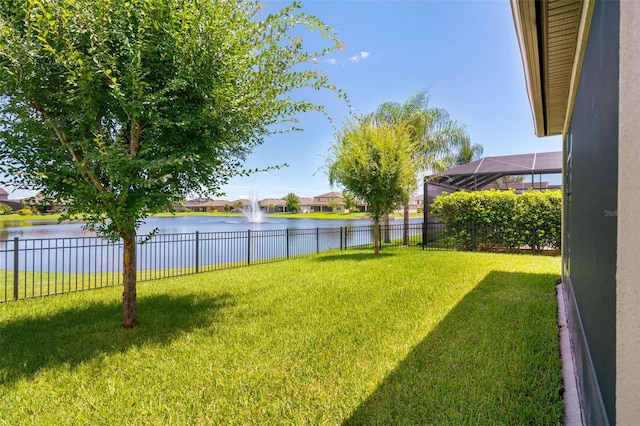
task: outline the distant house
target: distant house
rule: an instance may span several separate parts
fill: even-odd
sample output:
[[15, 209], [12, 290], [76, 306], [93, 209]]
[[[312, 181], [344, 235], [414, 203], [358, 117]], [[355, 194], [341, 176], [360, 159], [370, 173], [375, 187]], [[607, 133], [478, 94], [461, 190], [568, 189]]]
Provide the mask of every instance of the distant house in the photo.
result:
[[268, 213], [277, 212], [286, 212], [286, 201], [282, 199], [268, 198], [259, 201], [260, 209]]
[[251, 205], [251, 200], [247, 199], [237, 199], [232, 202], [233, 207], [237, 206], [238, 207], [234, 209], [237, 211], [250, 209]]
[[311, 206], [313, 212], [335, 212], [344, 211], [344, 199], [341, 193], [335, 192], [329, 192], [329, 193], [318, 195], [313, 198], [313, 203]]
[[207, 198], [198, 198], [194, 199], [188, 200], [184, 203], [183, 207], [186, 209], [193, 211], [200, 211], [199, 209], [200, 205], [208, 201], [211, 201]]
[[[345, 212], [345, 206], [344, 198], [341, 193], [335, 191], [316, 196], [312, 198], [308, 197], [299, 197], [299, 208], [298, 212], [302, 213], [317, 212]], [[213, 200], [206, 198], [197, 198], [189, 200], [184, 203], [183, 208], [187, 209], [194, 212], [218, 212], [247, 210], [251, 208], [252, 201], [248, 199], [240, 199], [232, 201], [226, 200]], [[274, 198], [266, 198], [258, 201], [258, 205], [260, 210], [267, 213], [287, 212], [285, 199]], [[356, 199], [357, 210], [367, 212], [367, 204]], [[414, 205], [414, 210], [418, 208]]]
[[308, 213], [314, 210], [312, 207], [314, 203], [314, 199], [313, 198], [305, 197], [299, 197], [299, 206], [300, 204], [299, 212], [304, 213]]
[[9, 200], [8, 197], [9, 194], [2, 188], [0, 188], [0, 204], [4, 204], [10, 206], [14, 211], [19, 209], [23, 207], [23, 206], [22, 202], [14, 200]]
[[232, 207], [232, 202], [223, 199], [213, 200], [206, 198], [198, 198], [196, 199], [189, 200], [183, 205], [187, 209], [196, 212], [223, 212]]
[[41, 213], [54, 213], [59, 212], [65, 208], [65, 204], [52, 204], [50, 200], [46, 199], [41, 195], [38, 195], [20, 200], [19, 203], [21, 206], [20, 208], [27, 206], [33, 211], [37, 211]]
[[414, 196], [410, 198], [409, 207], [409, 211], [412, 212], [417, 212], [418, 210], [423, 208], [424, 200], [424, 196], [425, 195], [421, 194], [420, 195]]

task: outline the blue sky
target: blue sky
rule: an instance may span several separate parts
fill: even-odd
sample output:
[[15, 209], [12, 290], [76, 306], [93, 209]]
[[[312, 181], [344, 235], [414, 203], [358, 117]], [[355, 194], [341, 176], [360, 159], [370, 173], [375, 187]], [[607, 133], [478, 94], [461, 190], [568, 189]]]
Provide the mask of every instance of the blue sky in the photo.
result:
[[[508, 0], [393, 1], [349, 0], [302, 0], [302, 11], [316, 16], [335, 29], [346, 48], [318, 60], [317, 68], [326, 73], [332, 81], [348, 95], [351, 105], [356, 113], [370, 113], [385, 101], [403, 102], [421, 89], [427, 89], [431, 97], [431, 105], [446, 109], [452, 118], [467, 126], [472, 142], [483, 145], [485, 155], [501, 155], [561, 150], [561, 137], [537, 138], [534, 134], [532, 117], [527, 96], [522, 64]], [[345, 102], [330, 92], [313, 92], [311, 100], [325, 105], [334, 122], [333, 126], [321, 113], [307, 113], [298, 118], [304, 131], [270, 137], [247, 158], [246, 168], [259, 168], [288, 163], [288, 168], [236, 178], [223, 188], [226, 199], [247, 198], [254, 187], [259, 198], [281, 198], [292, 191], [302, 197], [318, 195], [333, 190], [321, 169], [329, 152], [334, 133], [350, 112]], [[278, 10], [291, 2], [265, 0], [265, 13]], [[305, 42], [317, 43], [317, 33], [303, 33]], [[21, 191], [9, 195], [14, 198], [27, 195]]]
[[[403, 102], [420, 89], [428, 89], [432, 105], [446, 109], [452, 118], [467, 126], [472, 142], [483, 144], [485, 156], [554, 151], [561, 150], [561, 137], [537, 138], [534, 133], [532, 116], [527, 95], [521, 59], [508, 0], [429, 1], [355, 1], [302, 0], [302, 10], [318, 17], [335, 29], [346, 48], [319, 59], [317, 66], [339, 87], [346, 92], [355, 113], [369, 113], [386, 101]], [[247, 158], [247, 167], [256, 168], [288, 162], [289, 168], [234, 179], [225, 187], [227, 199], [246, 197], [255, 187], [259, 198], [281, 198], [291, 191], [300, 196], [314, 196], [332, 190], [324, 173], [320, 170], [329, 152], [335, 128], [319, 113], [307, 113], [299, 118], [304, 131], [269, 138]], [[332, 94], [313, 92], [314, 100], [324, 103], [338, 128], [349, 112], [345, 103]], [[265, 9], [271, 11], [281, 8], [288, 2], [267, 1]]]

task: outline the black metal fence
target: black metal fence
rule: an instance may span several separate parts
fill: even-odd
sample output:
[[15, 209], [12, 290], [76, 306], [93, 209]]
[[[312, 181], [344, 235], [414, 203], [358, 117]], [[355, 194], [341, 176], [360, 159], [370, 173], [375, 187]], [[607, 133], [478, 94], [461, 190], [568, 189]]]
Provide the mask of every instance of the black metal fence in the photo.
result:
[[[255, 230], [224, 232], [200, 232], [180, 234], [159, 234], [148, 240], [145, 236], [138, 237], [137, 260], [138, 281], [144, 281], [280, 261], [320, 253], [321, 251], [373, 247], [373, 226], [357, 226], [352, 227], [272, 230]], [[69, 238], [35, 239], [15, 239], [0, 242], [0, 302], [59, 294], [122, 284], [122, 243], [112, 243], [97, 237], [75, 237]], [[402, 245], [405, 227], [401, 224], [381, 228], [381, 235], [386, 236], [382, 243], [382, 249]], [[406, 229], [410, 246], [421, 247], [422, 224], [409, 224]]]
[[[235, 268], [281, 261], [316, 254], [328, 250], [345, 250], [357, 248], [373, 248], [373, 225], [329, 228], [237, 231], [229, 232], [200, 232], [180, 234], [159, 234], [150, 239], [140, 236], [137, 247], [137, 264], [138, 282], [231, 268]], [[77, 237], [46, 239], [15, 239], [0, 242], [0, 302], [59, 294], [122, 284], [122, 244], [109, 242], [97, 237]], [[380, 226], [381, 250], [399, 247], [446, 250], [479, 250], [540, 253], [545, 251], [553, 254], [552, 247], [508, 247], [487, 243], [487, 230], [471, 224], [466, 232], [452, 236], [442, 223], [414, 223], [406, 227], [402, 224]]]
[[554, 255], [559, 254], [561, 243], [561, 228], [560, 224], [539, 223], [531, 226], [516, 225], [506, 226], [472, 222], [450, 224], [446, 226], [442, 223], [430, 223], [426, 225], [428, 237], [427, 246], [438, 246], [439, 248], [472, 251], [481, 251], [515, 253], [546, 254]]

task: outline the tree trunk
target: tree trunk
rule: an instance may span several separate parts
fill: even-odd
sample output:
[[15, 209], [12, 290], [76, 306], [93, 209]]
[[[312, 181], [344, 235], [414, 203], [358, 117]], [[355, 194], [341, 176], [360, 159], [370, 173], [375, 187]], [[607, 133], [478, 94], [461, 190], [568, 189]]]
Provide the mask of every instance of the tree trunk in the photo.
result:
[[136, 245], [136, 231], [133, 229], [124, 231], [122, 236], [123, 240], [123, 289], [123, 328], [133, 328], [138, 325], [137, 314], [136, 277], [137, 272], [136, 255], [137, 246]]
[[390, 229], [389, 214], [385, 214], [384, 217], [384, 241], [387, 245], [391, 243], [390, 234]]
[[403, 226], [403, 245], [408, 247], [409, 243], [409, 205], [408, 203], [404, 205]]
[[373, 218], [374, 236], [374, 252], [376, 255], [379, 254], [380, 244], [380, 233], [379, 218]]

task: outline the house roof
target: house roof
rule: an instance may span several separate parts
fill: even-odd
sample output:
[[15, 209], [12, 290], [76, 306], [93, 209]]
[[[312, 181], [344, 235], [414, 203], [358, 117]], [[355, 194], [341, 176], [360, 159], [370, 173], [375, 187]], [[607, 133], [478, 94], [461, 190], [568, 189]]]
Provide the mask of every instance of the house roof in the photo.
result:
[[299, 204], [304, 206], [313, 204], [314, 203], [314, 199], [313, 198], [305, 197], [299, 197]]
[[575, 95], [587, 35], [595, 0], [549, 0], [545, 1], [511, 0], [512, 13], [524, 68], [526, 84], [534, 121], [535, 133], [540, 137], [565, 133]]
[[487, 157], [425, 177], [425, 182], [432, 182], [469, 190], [478, 189], [504, 176], [542, 174], [553, 174], [562, 172], [562, 151], [552, 152], [527, 154]]
[[271, 198], [267, 198], [259, 201], [259, 205], [262, 207], [267, 207], [272, 204], [272, 205], [277, 206], [284, 206], [286, 205], [286, 201], [282, 199]]
[[185, 202], [185, 207], [223, 207], [226, 205], [230, 205], [231, 203], [230, 201], [221, 199], [212, 200], [207, 198], [196, 198], [198, 199], [189, 200]]
[[341, 193], [337, 192], [333, 191], [335, 192], [331, 192], [324, 194], [315, 196], [314, 198], [336, 198], [343, 199], [343, 195]]
[[204, 203], [200, 204], [201, 206], [214, 207], [224, 207], [231, 204], [231, 202], [227, 200], [219, 199], [215, 199], [217, 200], [211, 200]]
[[2, 188], [0, 188], [0, 195], [9, 195], [8, 192], [7, 192]]

